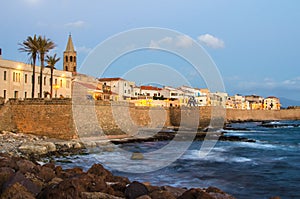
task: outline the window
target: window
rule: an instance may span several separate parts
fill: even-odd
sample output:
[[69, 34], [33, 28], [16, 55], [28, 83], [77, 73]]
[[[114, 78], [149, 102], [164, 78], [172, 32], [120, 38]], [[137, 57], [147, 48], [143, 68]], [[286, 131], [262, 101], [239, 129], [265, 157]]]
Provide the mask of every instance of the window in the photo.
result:
[[72, 62], [73, 61], [73, 57], [71, 55], [70, 57], [70, 62]]
[[74, 62], [76, 62], [76, 56], [74, 56]]
[[46, 77], [44, 77], [44, 85], [46, 85]]
[[66, 62], [68, 62], [68, 56], [66, 56], [65, 59]]
[[18, 91], [14, 91], [14, 98], [18, 98]]
[[57, 79], [55, 79], [55, 85], [57, 85]]
[[38, 76], [38, 84], [40, 84], [40, 76]]
[[66, 65], [65, 70], [68, 71], [68, 66], [67, 67]]
[[24, 98], [27, 98], [27, 92], [24, 93]]
[[68, 79], [66, 83], [66, 88], [70, 88], [70, 81]]
[[7, 71], [4, 71], [4, 81], [8, 80], [7, 79]]
[[20, 81], [21, 77], [20, 79], [21, 74], [16, 72], [13, 72], [13, 82], [20, 82]]
[[27, 73], [26, 75], [25, 73], [24, 78], [25, 83], [27, 83]]
[[60, 87], [63, 87], [63, 80], [60, 80]]
[[49, 81], [49, 85], [51, 85], [51, 80], [52, 78], [50, 76]]
[[124, 90], [124, 93], [126, 93], [126, 90]]
[[6, 89], [5, 91], [4, 89], [3, 94], [4, 99], [6, 99]]
[[74, 73], [76, 71], [76, 67], [74, 65], [73, 69]]

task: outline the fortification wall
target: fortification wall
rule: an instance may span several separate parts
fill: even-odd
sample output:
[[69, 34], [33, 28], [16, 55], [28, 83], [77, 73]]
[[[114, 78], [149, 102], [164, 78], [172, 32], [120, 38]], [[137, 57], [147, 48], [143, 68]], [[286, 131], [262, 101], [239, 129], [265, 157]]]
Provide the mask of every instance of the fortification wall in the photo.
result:
[[[87, 135], [94, 133], [96, 135], [129, 134], [136, 131], [138, 127], [147, 128], [159, 128], [171, 126], [181, 126], [194, 128], [198, 120], [200, 128], [206, 128], [210, 123], [211, 116], [222, 119], [220, 116], [223, 110], [210, 107], [177, 108], [179, 107], [162, 108], [136, 107], [131, 104], [116, 103], [112, 105], [108, 102], [94, 102], [78, 105], [76, 110], [72, 105], [72, 100], [68, 99], [38, 100], [29, 100], [11, 100], [4, 104], [0, 105], [0, 130], [16, 131], [24, 133], [29, 133], [39, 135], [45, 135], [51, 137], [65, 139], [70, 139], [78, 137], [77, 131], [83, 132]], [[300, 119], [300, 109], [291, 109], [276, 111], [252, 110], [244, 110], [226, 109], [226, 122], [239, 121], [285, 120], [293, 120]], [[77, 122], [74, 122], [74, 117]]]

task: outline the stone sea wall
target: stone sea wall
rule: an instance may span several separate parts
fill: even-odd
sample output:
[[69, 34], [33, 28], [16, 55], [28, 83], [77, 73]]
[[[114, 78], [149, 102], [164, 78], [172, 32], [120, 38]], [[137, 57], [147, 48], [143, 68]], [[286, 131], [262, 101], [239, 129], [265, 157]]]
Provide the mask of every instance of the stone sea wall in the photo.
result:
[[15, 131], [39, 135], [44, 135], [56, 138], [67, 139], [78, 138], [77, 132], [84, 132], [90, 136], [92, 132], [96, 135], [130, 134], [136, 131], [138, 127], [151, 128], [159, 128], [171, 126], [181, 126], [195, 128], [195, 124], [199, 123], [199, 128], [204, 128], [209, 125], [211, 116], [214, 115], [222, 121], [223, 112], [227, 122], [242, 121], [283, 120], [291, 120], [300, 119], [300, 109], [291, 109], [276, 111], [250, 110], [238, 110], [230, 109], [224, 110], [215, 108], [209, 107], [180, 108], [176, 107], [165, 108], [161, 107], [137, 107], [127, 103], [117, 103], [111, 104], [108, 102], [93, 102], [95, 101], [84, 102], [74, 107], [71, 99], [58, 99], [48, 100], [28, 99], [26, 100], [9, 100], [6, 104], [0, 103], [0, 130]]

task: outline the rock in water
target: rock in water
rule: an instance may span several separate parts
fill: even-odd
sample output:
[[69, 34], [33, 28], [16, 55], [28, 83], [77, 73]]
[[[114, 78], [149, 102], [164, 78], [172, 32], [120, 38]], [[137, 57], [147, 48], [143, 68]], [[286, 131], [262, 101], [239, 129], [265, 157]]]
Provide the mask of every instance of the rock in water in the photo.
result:
[[131, 160], [143, 160], [144, 158], [143, 154], [138, 152], [134, 152], [136, 153], [132, 153]]
[[135, 181], [133, 182], [129, 185], [126, 187], [125, 191], [125, 195], [127, 199], [135, 199], [139, 197], [144, 195], [148, 195], [148, 192], [149, 194], [147, 187], [143, 184]]

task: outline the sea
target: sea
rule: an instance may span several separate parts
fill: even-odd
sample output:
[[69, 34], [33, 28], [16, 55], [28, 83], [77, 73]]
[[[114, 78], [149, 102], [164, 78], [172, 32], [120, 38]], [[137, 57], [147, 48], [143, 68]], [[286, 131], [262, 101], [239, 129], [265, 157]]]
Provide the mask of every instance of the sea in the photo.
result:
[[[142, 173], [126, 172], [115, 169], [117, 164], [122, 163], [122, 167], [126, 168], [126, 161], [119, 157], [120, 150], [135, 151], [138, 149], [144, 152], [159, 150], [170, 142], [166, 141], [121, 144], [109, 150], [91, 150], [85, 154], [56, 158], [56, 164], [60, 165], [64, 168], [82, 167], [85, 171], [95, 163], [100, 163], [113, 172], [113, 174], [127, 177], [132, 181], [149, 182], [153, 185], [166, 185], [189, 188], [196, 187], [207, 187], [212, 186], [217, 187], [237, 198], [245, 199], [262, 198], [269, 198], [273, 196], [279, 196], [283, 199], [288, 198], [300, 198], [300, 121], [273, 121], [271, 122], [256, 122], [234, 123], [229, 124], [230, 128], [222, 130], [226, 136], [237, 136], [256, 141], [254, 142], [230, 141], [218, 141], [209, 153], [205, 156], [200, 155], [199, 150], [204, 141], [194, 141], [182, 155], [176, 160], [162, 168], [154, 171]], [[135, 168], [139, 167], [138, 160]], [[154, 165], [156, 161], [151, 161]], [[178, 142], [178, 146], [182, 143]]]

